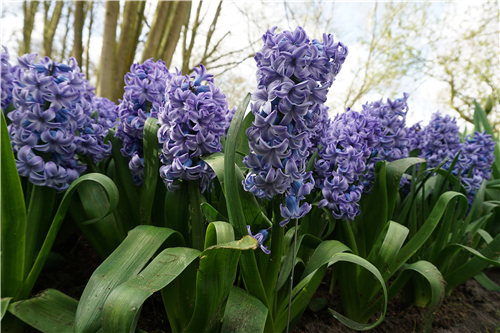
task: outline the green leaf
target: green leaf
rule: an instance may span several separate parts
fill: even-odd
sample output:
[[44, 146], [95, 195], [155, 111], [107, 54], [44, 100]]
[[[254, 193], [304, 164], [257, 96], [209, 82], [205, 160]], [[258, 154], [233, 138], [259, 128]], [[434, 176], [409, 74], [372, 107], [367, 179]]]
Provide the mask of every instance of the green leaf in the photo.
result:
[[167, 191], [165, 199], [165, 219], [166, 227], [176, 231], [180, 232], [184, 239], [186, 244], [190, 244], [189, 222], [189, 204], [188, 206], [189, 199], [188, 186], [187, 182], [182, 182], [179, 189], [173, 192]]
[[108, 177], [98, 173], [93, 173], [82, 176], [73, 182], [66, 191], [60, 204], [41, 249], [33, 266], [22, 286], [14, 298], [15, 301], [27, 298], [31, 291], [44, 265], [48, 255], [51, 249], [70, 203], [75, 190], [84, 182], [95, 182], [101, 185], [107, 193], [110, 204], [108, 211], [103, 215], [87, 222], [91, 223], [98, 220], [99, 220], [108, 215], [114, 210], [118, 203], [118, 192], [116, 187], [112, 181]]
[[205, 217], [205, 218], [209, 223], [213, 222], [220, 221], [228, 222], [227, 218], [223, 216], [213, 207], [210, 204], [206, 203], [201, 203], [201, 208]]
[[395, 207], [401, 179], [405, 171], [412, 166], [417, 164], [426, 162], [426, 160], [422, 158], [404, 158], [388, 163], [386, 167], [387, 194], [388, 198], [388, 218], [392, 217]]
[[205, 245], [205, 249], [212, 246], [226, 243], [231, 242], [235, 240], [234, 233], [234, 229], [230, 223], [224, 222], [213, 222], [209, 224], [206, 232]]
[[330, 258], [336, 254], [351, 251], [348, 247], [342, 243], [338, 241], [332, 240], [327, 240], [329, 241], [324, 241], [317, 247], [312, 256], [305, 270], [302, 275], [301, 280], [329, 262]]
[[98, 330], [101, 325], [102, 308], [109, 294], [118, 286], [136, 276], [149, 261], [156, 251], [167, 241], [174, 245], [183, 245], [183, 240], [179, 233], [167, 228], [161, 228], [150, 226], [139, 226], [129, 232], [127, 237], [120, 245], [96, 270], [92, 275], [82, 295], [81, 300], [78, 306], [75, 324], [75, 333], [84, 332], [94, 332]]
[[217, 176], [223, 190], [224, 190], [224, 154], [219, 152], [220, 153], [216, 153], [208, 155], [202, 156], [201, 159], [207, 163], [214, 171], [216, 175]]
[[[292, 269], [293, 251], [293, 246], [289, 246], [285, 257], [281, 267], [276, 288], [276, 291], [279, 291], [285, 284], [289, 278], [291, 273]], [[298, 236], [296, 248], [295, 257], [297, 260], [297, 254], [301, 248], [302, 245], [316, 247], [321, 244], [321, 240], [314, 236], [308, 234], [304, 235]], [[296, 228], [291, 228], [290, 231], [294, 230]], [[297, 262], [293, 263], [295, 266]], [[293, 232], [292, 235], [293, 238]]]
[[398, 255], [384, 275], [385, 280], [402, 266], [411, 256], [418, 251], [427, 240], [435, 229], [444, 213], [447, 206], [452, 200], [454, 198], [459, 197], [459, 205], [462, 206], [462, 216], [457, 216], [458, 220], [466, 213], [467, 199], [463, 194], [456, 192], [450, 191], [441, 195], [438, 200], [431, 213], [422, 227], [418, 231], [401, 250]]
[[[247, 235], [246, 220], [243, 210], [243, 206], [239, 196], [241, 184], [238, 180], [236, 172], [235, 159], [236, 149], [238, 138], [240, 137], [243, 119], [252, 95], [248, 93], [238, 108], [231, 122], [226, 141], [224, 163], [224, 187], [227, 203], [228, 217], [230, 222], [234, 227], [236, 238]], [[254, 254], [247, 252], [243, 252], [241, 260], [242, 272], [246, 288], [250, 293], [256, 297], [267, 307], [268, 303], [261, 277], [260, 277]], [[268, 322], [272, 322], [272, 318], [268, 317]]]
[[128, 165], [128, 160], [121, 153], [119, 148], [123, 146], [121, 140], [115, 136], [115, 132], [113, 129], [109, 129], [108, 135], [112, 144], [112, 154], [115, 165], [115, 175], [116, 173], [115, 183], [119, 183], [124, 190], [124, 193], [120, 192], [121, 197], [123, 197], [123, 201], [127, 202], [133, 216], [132, 220], [134, 225], [130, 227], [132, 228], [140, 223], [139, 208], [140, 201], [139, 194], [140, 196], [139, 188], [134, 184], [132, 175]]
[[13, 303], [9, 307], [9, 311], [14, 315], [38, 330], [45, 333], [73, 333], [74, 320], [78, 301], [54, 289], [48, 289], [43, 292], [34, 298]]
[[268, 309], [258, 299], [239, 288], [232, 285], [229, 295], [223, 319], [222, 333], [259, 333], [264, 332], [264, 330]]
[[102, 259], [104, 259], [115, 250], [117, 246], [122, 242], [126, 235], [122, 233], [118, 227], [114, 215], [109, 215], [101, 219], [98, 218], [102, 216], [109, 210], [110, 205], [107, 195], [101, 186], [96, 183], [82, 183], [77, 190], [87, 217], [93, 223], [85, 222], [79, 224], [79, 227], [83, 229], [87, 229], [86, 235], [94, 239], [92, 243], [100, 243], [100, 247], [105, 253], [99, 253]]
[[192, 262], [199, 256], [200, 252], [194, 249], [186, 248], [168, 248], [161, 252], [140, 274], [120, 285], [110, 294], [105, 303], [103, 309], [103, 332], [134, 332], [137, 324], [143, 303], [154, 293], [162, 289], [171, 282]]
[[[236, 151], [241, 153], [248, 157], [250, 150], [248, 140], [246, 133], [246, 129], [252, 126], [252, 122], [256, 119], [252, 112], [249, 112], [245, 117], [242, 124], [237, 138], [236, 145]], [[241, 169], [246, 166], [242, 163], [243, 157], [241, 156], [235, 156], [235, 162]]]
[[12, 298], [13, 297], [4, 297], [6, 298], [1, 298], [0, 303], [0, 320], [3, 319], [4, 316], [6, 312]]
[[310, 301], [308, 306], [311, 311], [316, 312], [320, 311], [328, 305], [328, 300], [320, 297], [321, 298], [315, 298]]
[[[383, 298], [384, 302], [381, 308], [381, 312], [380, 317], [372, 324], [363, 324], [352, 320], [341, 314], [330, 309], [328, 309], [329, 313], [331, 314], [345, 325], [352, 329], [360, 331], [367, 331], [379, 325], [385, 317], [387, 308], [388, 296], [384, 280], [382, 276], [375, 266], [374, 266], [366, 260], [358, 256], [348, 253], [337, 253], [328, 262], [329, 266], [339, 262], [349, 262], [355, 264], [364, 268], [372, 273], [381, 285], [383, 293]], [[367, 321], [371, 316], [371, 314], [365, 314], [361, 321]], [[341, 286], [344, 288], [349, 288], [348, 284], [347, 286]]]
[[0, 153], [1, 159], [1, 251], [1, 288], [3, 297], [11, 296], [15, 296], [22, 284], [27, 272], [25, 272], [25, 252], [26, 208], [22, 189], [12, 149], [4, 114], [2, 113]]
[[144, 124], [143, 135], [144, 159], [144, 177], [141, 192], [140, 216], [142, 224], [151, 224], [151, 214], [157, 181], [159, 174], [159, 150], [157, 132], [159, 128], [158, 121], [156, 118], [149, 117]]
[[241, 251], [256, 249], [259, 242], [250, 236], [246, 236], [238, 241], [214, 246], [204, 250], [200, 257], [200, 263], [197, 276], [196, 291], [196, 299], [194, 312], [191, 321], [185, 331], [188, 332], [213, 332], [217, 326], [223, 305], [235, 280], [238, 261]]
[[243, 186], [238, 181], [236, 176], [235, 159], [235, 151], [238, 138], [245, 113], [251, 98], [251, 94], [247, 94], [247, 95], [238, 108], [234, 116], [229, 129], [226, 141], [224, 164], [224, 186], [227, 203], [229, 221], [233, 226], [236, 232], [236, 237], [241, 237], [247, 234], [246, 223], [241, 201], [239, 195], [239, 187]]
[[484, 272], [480, 272], [480, 273], [474, 276], [474, 279], [480, 283], [484, 288], [490, 291], [493, 291], [500, 292], [500, 286], [487, 277]]
[[[327, 268], [326, 263], [324, 265], [315, 270], [299, 282], [292, 290], [292, 302], [290, 312], [290, 318], [292, 322], [308, 305], [315, 292], [323, 279]], [[280, 332], [284, 331], [287, 325], [288, 317], [288, 297], [284, 303], [283, 301], [277, 312], [277, 319], [275, 320], [274, 331], [276, 332]]]

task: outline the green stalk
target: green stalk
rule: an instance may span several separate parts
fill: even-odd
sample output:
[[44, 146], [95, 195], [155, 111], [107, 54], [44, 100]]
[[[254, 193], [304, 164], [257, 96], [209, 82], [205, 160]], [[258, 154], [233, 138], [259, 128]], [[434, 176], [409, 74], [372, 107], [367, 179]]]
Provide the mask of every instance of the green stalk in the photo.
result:
[[279, 226], [279, 221], [281, 218], [280, 208], [278, 199], [274, 199], [272, 203], [273, 207], [273, 223], [271, 245], [271, 250], [270, 259], [265, 280], [266, 282], [265, 287], [267, 298], [270, 304], [269, 310], [275, 317], [272, 306], [273, 305], [276, 292], [276, 287], [281, 264], [282, 251], [284, 236], [284, 228]]
[[25, 274], [25, 279], [33, 264], [36, 250], [37, 239], [41, 237], [43, 240], [46, 235], [39, 235], [40, 232], [47, 231], [51, 223], [51, 216], [55, 199], [56, 190], [45, 186], [39, 186], [33, 185], [30, 202], [27, 213], [26, 222], [26, 245], [25, 266], [24, 270]]
[[341, 229], [343, 241], [351, 250], [353, 254], [358, 255], [358, 251], [357, 246], [356, 239], [353, 232], [350, 221], [342, 219], [340, 225], [341, 225]]
[[203, 251], [205, 242], [205, 227], [204, 218], [201, 209], [201, 196], [199, 184], [198, 180], [193, 181], [188, 181], [188, 187], [190, 207], [190, 211], [192, 232], [192, 247], [198, 250]]

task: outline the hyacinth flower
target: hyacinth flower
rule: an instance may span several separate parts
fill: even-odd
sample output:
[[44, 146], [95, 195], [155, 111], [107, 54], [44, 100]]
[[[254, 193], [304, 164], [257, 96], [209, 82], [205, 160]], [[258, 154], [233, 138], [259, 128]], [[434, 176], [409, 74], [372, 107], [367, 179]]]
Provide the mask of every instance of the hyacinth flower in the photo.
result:
[[420, 157], [425, 158], [429, 168], [433, 168], [440, 164], [444, 160], [448, 157], [449, 161], [444, 166], [445, 169], [449, 169], [451, 162], [461, 148], [459, 127], [456, 123], [456, 120], [448, 115], [443, 116], [438, 111], [432, 115], [431, 120], [428, 126], [426, 126], [421, 135], [419, 147], [421, 151]]
[[159, 108], [165, 100], [165, 90], [170, 74], [164, 62], [159, 59], [156, 63], [153, 59], [149, 59], [141, 64], [137, 63], [132, 65], [130, 71], [125, 76], [125, 90], [123, 98], [120, 102], [118, 110], [119, 121], [116, 135], [122, 142], [123, 147], [120, 150], [123, 156], [129, 160], [129, 168], [131, 171], [135, 185], [141, 186], [143, 182], [144, 172], [143, 133], [145, 123], [148, 117], [158, 118]]
[[269, 254], [271, 253], [267, 245], [263, 245], [264, 241], [268, 238], [270, 228], [260, 230], [256, 235], [252, 234], [250, 226], [247, 226], [248, 233], [251, 237], [255, 238], [258, 242], [259, 246], [264, 253]]
[[[71, 57], [71, 65], [54, 62], [48, 57], [43, 58], [39, 63], [35, 62], [36, 54], [27, 54], [19, 59], [19, 69], [14, 77], [13, 100], [15, 110], [7, 115], [12, 122], [8, 128], [12, 143], [12, 148], [16, 157], [16, 164], [20, 175], [28, 178], [34, 185], [51, 187], [63, 192], [86, 168], [85, 161], [96, 163], [101, 161], [110, 154], [111, 146], [105, 143], [104, 139], [111, 124], [99, 124], [92, 116], [95, 111], [99, 112], [100, 105], [93, 105], [94, 96], [89, 86], [75, 60]], [[117, 112], [107, 101], [110, 112]]]
[[358, 203], [363, 191], [363, 184], [359, 179], [365, 171], [368, 159], [371, 155], [380, 134], [380, 129], [377, 120], [367, 114], [362, 114], [348, 109], [345, 113], [336, 115], [329, 128], [326, 136], [322, 137], [321, 142], [322, 147], [319, 151], [319, 157], [315, 162], [314, 174], [316, 187], [322, 190], [322, 198], [318, 205], [319, 208], [326, 207], [336, 219], [353, 220], [360, 212]]
[[283, 219], [279, 226], [284, 226], [292, 219], [301, 218], [310, 211], [311, 205], [307, 203], [299, 204], [311, 191], [314, 183], [310, 172], [304, 172], [312, 145], [311, 136], [316, 140], [320, 134], [312, 135], [313, 132], [320, 132], [318, 124], [325, 111], [324, 104], [328, 90], [339, 71], [347, 55], [347, 48], [341, 43], [335, 43], [331, 35], [323, 34], [323, 43], [316, 40], [311, 41], [301, 27], [297, 27], [294, 32], [286, 31], [277, 34], [274, 27], [263, 35], [263, 49], [256, 53], [258, 90], [252, 94], [252, 110], [255, 120], [246, 132], [249, 141], [250, 153], [243, 161], [251, 171], [243, 182], [244, 188], [258, 197], [270, 200], [276, 195], [285, 195], [285, 205], [280, 204], [280, 212]]
[[410, 140], [408, 137], [408, 129], [406, 126], [406, 117], [408, 110], [407, 100], [408, 94], [404, 93], [403, 98], [396, 99], [393, 101], [389, 99], [385, 102], [382, 100], [363, 105], [363, 110], [362, 112], [376, 119], [379, 123], [381, 133], [375, 145], [368, 163], [366, 172], [363, 176], [363, 184], [365, 192], [370, 192], [375, 178], [375, 164], [379, 161], [384, 161], [391, 162], [400, 159], [409, 157], [410, 147]]
[[158, 118], [161, 126], [158, 132], [158, 141], [163, 147], [160, 159], [163, 164], [160, 169], [160, 174], [168, 190], [175, 191], [180, 187], [180, 181], [199, 181], [201, 193], [205, 192], [209, 186], [210, 182], [215, 176], [215, 172], [199, 157], [222, 151], [221, 138], [225, 136], [227, 127], [226, 119], [231, 119], [235, 112], [229, 111], [227, 98], [214, 83], [213, 75], [208, 73], [204, 65], [200, 64], [191, 76], [184, 75], [179, 71], [171, 75], [166, 87], [165, 102], [160, 108]]
[[19, 67], [17, 66], [12, 66], [9, 61], [9, 55], [8, 50], [4, 45], [3, 47], [5, 52], [0, 54], [1, 78], [1, 107], [4, 111], [11, 102], [13, 97], [12, 93], [13, 89], [13, 81], [17, 71]]

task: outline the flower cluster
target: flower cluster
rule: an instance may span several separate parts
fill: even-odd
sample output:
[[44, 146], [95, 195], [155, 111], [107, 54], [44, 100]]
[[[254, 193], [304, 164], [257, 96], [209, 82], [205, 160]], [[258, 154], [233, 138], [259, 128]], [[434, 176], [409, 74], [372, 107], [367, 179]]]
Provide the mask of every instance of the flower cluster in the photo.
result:
[[461, 148], [459, 128], [455, 119], [450, 117], [449, 115], [443, 116], [437, 112], [432, 115], [430, 123], [425, 128], [421, 135], [418, 148], [420, 148], [421, 152], [420, 157], [427, 159], [427, 165], [429, 168], [433, 168], [440, 164], [444, 159], [449, 158], [448, 162], [444, 166], [445, 169], [449, 169], [452, 161], [460, 149]]
[[116, 135], [121, 139], [123, 146], [121, 150], [122, 155], [130, 159], [129, 166], [133, 176], [134, 182], [137, 186], [141, 186], [143, 181], [143, 169], [144, 165], [143, 152], [143, 133], [144, 125], [148, 117], [157, 118], [159, 109], [165, 98], [165, 91], [170, 74], [164, 62], [161, 59], [154, 63], [153, 59], [149, 59], [141, 64], [137, 63], [132, 65], [130, 70], [125, 77], [125, 90], [123, 98], [120, 102], [118, 111], [119, 119]]
[[95, 163], [101, 161], [110, 153], [111, 147], [103, 142], [109, 127], [98, 124], [91, 117], [94, 111], [89, 93], [88, 85], [75, 60], [71, 57], [71, 65], [58, 63], [45, 56], [39, 63], [35, 63], [36, 54], [27, 54], [18, 59], [20, 68], [14, 79], [13, 100], [16, 109], [8, 114], [12, 122], [9, 126], [9, 132], [12, 142], [12, 148], [16, 156], [16, 164], [20, 175], [26, 177], [35, 185], [52, 187], [61, 191], [67, 188], [86, 168], [81, 159], [85, 155], [89, 155]]
[[[160, 109], [158, 120], [161, 126], [158, 132], [158, 140], [163, 146], [160, 158], [164, 165], [160, 169], [160, 174], [168, 190], [175, 191], [179, 186], [178, 180], [199, 180], [201, 192], [205, 191], [215, 174], [208, 164], [201, 160], [200, 156], [222, 151], [221, 139], [225, 134], [227, 126], [226, 121], [230, 114], [226, 97], [214, 83], [213, 75], [208, 73], [203, 65], [199, 66], [190, 77], [179, 72], [171, 75], [167, 85], [164, 105]], [[201, 85], [204, 81], [207, 85]]]
[[347, 219], [352, 220], [360, 213], [358, 202], [363, 191], [363, 185], [359, 180], [366, 168], [366, 164], [380, 135], [380, 127], [378, 121], [365, 112], [359, 113], [348, 109], [345, 113], [339, 114], [332, 120], [328, 133], [321, 140], [322, 147], [319, 151], [319, 158], [315, 162], [315, 176], [316, 186], [322, 190], [322, 199], [317, 207], [327, 207], [336, 219]]
[[488, 180], [490, 178], [492, 170], [492, 166], [495, 160], [494, 151], [496, 143], [493, 141], [492, 136], [485, 133], [476, 132], [472, 135], [466, 136], [465, 140], [461, 147], [461, 153], [454, 171], [458, 173], [457, 167], [462, 170], [461, 179], [468, 194], [468, 198], [470, 205], [473, 202], [475, 193], [479, 188], [484, 180]]
[[285, 205], [281, 205], [281, 214], [284, 218], [279, 225], [284, 226], [291, 219], [302, 218], [312, 207], [306, 203], [299, 207], [299, 202], [311, 191], [314, 182], [310, 173], [304, 172], [311, 147], [311, 132], [321, 132], [317, 127], [325, 110], [323, 106], [328, 90], [339, 71], [347, 55], [347, 48], [341, 43], [335, 43], [331, 35], [323, 34], [323, 43], [316, 40], [310, 41], [304, 30], [298, 26], [295, 31], [275, 32], [275, 27], [263, 35], [264, 46], [261, 51], [256, 53], [258, 90], [252, 94], [252, 111], [256, 119], [246, 133], [249, 141], [250, 153], [244, 160], [245, 165], [252, 170], [243, 183], [246, 190], [259, 197], [270, 199], [275, 195], [285, 194]]
[[410, 147], [410, 141], [407, 134], [409, 130], [405, 125], [408, 108], [407, 102], [408, 94], [405, 93], [403, 98], [392, 100], [388, 99], [384, 103], [382, 98], [380, 101], [370, 103], [363, 106], [363, 112], [377, 119], [380, 127], [381, 133], [375, 146], [367, 166], [367, 170], [363, 177], [364, 186], [367, 193], [371, 190], [375, 176], [375, 164], [379, 161], [386, 161], [391, 162], [403, 158], [409, 157]]
[[18, 71], [18, 66], [12, 66], [9, 62], [9, 56], [7, 48], [4, 45], [5, 52], [0, 55], [1, 77], [1, 106], [2, 110], [5, 110], [7, 106], [11, 103], [12, 99], [13, 81], [17, 71]]

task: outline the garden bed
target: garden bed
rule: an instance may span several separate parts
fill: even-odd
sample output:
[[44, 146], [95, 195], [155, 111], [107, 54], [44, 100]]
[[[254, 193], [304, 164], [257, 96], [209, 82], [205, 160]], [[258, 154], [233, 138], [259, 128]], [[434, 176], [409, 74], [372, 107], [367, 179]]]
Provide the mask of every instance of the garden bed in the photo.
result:
[[[490, 333], [499, 331], [500, 323], [500, 293], [486, 290], [476, 280], [470, 280], [463, 285], [454, 290], [451, 296], [446, 297], [435, 317], [432, 332], [441, 333]], [[64, 241], [54, 247], [54, 252], [61, 254], [66, 261], [43, 271], [34, 288], [32, 296], [48, 288], [57, 289], [74, 298], [79, 299], [90, 277], [101, 261], [96, 253], [79, 230], [74, 230]], [[398, 296], [389, 303], [386, 317], [382, 324], [369, 332], [382, 333], [402, 333], [417, 332], [423, 316], [427, 310], [413, 305], [406, 304], [402, 297]], [[326, 333], [330, 332], [347, 333], [353, 332], [331, 316], [326, 308], [317, 312], [307, 309], [299, 322], [292, 332], [297, 333]], [[156, 292], [144, 305], [138, 327], [150, 333], [165, 333], [170, 332], [167, 318], [160, 295]], [[331, 296], [328, 292], [329, 282], [329, 273], [314, 296], [328, 299], [328, 306], [334, 310], [341, 312], [340, 298], [337, 289]], [[485, 272], [491, 280], [500, 285], [500, 269], [495, 268]], [[39, 332], [34, 329], [28, 329], [29, 333]]]

